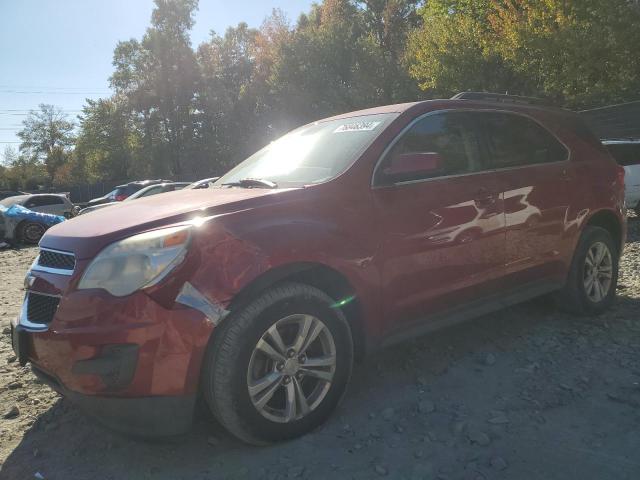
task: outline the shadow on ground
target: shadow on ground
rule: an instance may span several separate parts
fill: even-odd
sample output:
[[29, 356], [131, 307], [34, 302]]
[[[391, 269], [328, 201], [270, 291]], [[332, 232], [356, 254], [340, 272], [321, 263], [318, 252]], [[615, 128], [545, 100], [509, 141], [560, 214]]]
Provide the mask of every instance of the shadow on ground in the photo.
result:
[[636, 323], [640, 299], [622, 296], [614, 310], [601, 318], [584, 320], [558, 313], [546, 300], [539, 300], [425, 337], [375, 355], [356, 367], [346, 399], [326, 426], [300, 439], [266, 448], [254, 448], [239, 444], [200, 414], [191, 434], [165, 441], [141, 442], [110, 433], [77, 411], [68, 401], [62, 399], [36, 421], [1, 468], [0, 479], [32, 479], [37, 472], [45, 479], [121, 479], [346, 478], [440, 478], [444, 479], [525, 478], [566, 479], [639, 478], [640, 416], [639, 360], [640, 330]]

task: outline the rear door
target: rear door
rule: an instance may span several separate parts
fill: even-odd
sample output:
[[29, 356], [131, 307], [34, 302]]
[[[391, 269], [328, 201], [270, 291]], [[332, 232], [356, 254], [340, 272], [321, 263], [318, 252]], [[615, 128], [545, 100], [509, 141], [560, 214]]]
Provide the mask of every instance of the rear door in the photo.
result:
[[[486, 171], [481, 163], [480, 144], [471, 114], [464, 112], [449, 112], [431, 113], [414, 121], [392, 144], [376, 169], [373, 192], [382, 240], [381, 269], [387, 331], [412, 326], [433, 314], [461, 305], [468, 301], [494, 293], [504, 272], [505, 230], [500, 186], [494, 173]], [[444, 169], [436, 175], [406, 179], [401, 182], [391, 183], [384, 178], [385, 166], [396, 153], [436, 153], [443, 159]]]
[[566, 268], [563, 261], [569, 238], [565, 236], [572, 168], [569, 159], [569, 151], [553, 134], [534, 119], [520, 114], [504, 112], [481, 112], [477, 114], [484, 132], [488, 166], [492, 168], [502, 189], [506, 223], [506, 235], [505, 266], [509, 286], [515, 287], [526, 284], [551, 280], [561, 281]]

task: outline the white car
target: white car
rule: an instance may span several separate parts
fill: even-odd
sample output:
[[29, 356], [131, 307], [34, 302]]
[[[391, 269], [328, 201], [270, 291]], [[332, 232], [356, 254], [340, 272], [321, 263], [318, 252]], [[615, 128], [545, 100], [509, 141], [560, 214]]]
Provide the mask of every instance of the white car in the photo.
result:
[[212, 187], [213, 185], [220, 177], [211, 177], [213, 178], [208, 178], [197, 181], [192, 183], [186, 187], [184, 188], [187, 189], [207, 189]]
[[74, 214], [74, 206], [67, 196], [60, 194], [28, 194], [16, 196], [6, 198], [0, 201], [0, 204], [8, 208], [16, 204], [20, 205], [28, 209], [36, 212], [62, 216], [70, 219]]
[[607, 148], [619, 165], [623, 166], [625, 171], [625, 199], [627, 207], [633, 209], [639, 217], [640, 215], [640, 140], [603, 140], [602, 142]]
[[[123, 202], [131, 201], [136, 199], [155, 195], [168, 192], [182, 189], [188, 186], [189, 184], [185, 182], [173, 182], [169, 183], [155, 184], [145, 187], [126, 198]], [[91, 206], [80, 210], [79, 215], [83, 215], [88, 213], [106, 208], [111, 206], [120, 204], [122, 202], [112, 202]]]

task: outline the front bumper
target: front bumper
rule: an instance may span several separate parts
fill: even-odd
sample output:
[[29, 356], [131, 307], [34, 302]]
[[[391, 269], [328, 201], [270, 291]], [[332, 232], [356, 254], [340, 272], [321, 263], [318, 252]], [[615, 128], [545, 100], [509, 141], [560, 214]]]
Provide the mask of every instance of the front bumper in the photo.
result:
[[[166, 302], [162, 305], [145, 292], [137, 292], [125, 298], [116, 298], [102, 291], [72, 291], [62, 296], [52, 321], [39, 330], [30, 327], [26, 306], [12, 324], [14, 342], [20, 361], [31, 363], [35, 373], [47, 384], [113, 429], [135, 435], [170, 435], [185, 432], [191, 424], [198, 388], [201, 364], [214, 323], [199, 310], [176, 302]], [[50, 274], [38, 273], [37, 287], [41, 287]]]
[[196, 395], [144, 397], [136, 398], [124, 398], [84, 395], [67, 389], [54, 378], [32, 365], [32, 370], [38, 379], [68, 399], [79, 407], [86, 413], [108, 428], [129, 435], [143, 437], [168, 436], [181, 434], [187, 432], [191, 427], [196, 401]]

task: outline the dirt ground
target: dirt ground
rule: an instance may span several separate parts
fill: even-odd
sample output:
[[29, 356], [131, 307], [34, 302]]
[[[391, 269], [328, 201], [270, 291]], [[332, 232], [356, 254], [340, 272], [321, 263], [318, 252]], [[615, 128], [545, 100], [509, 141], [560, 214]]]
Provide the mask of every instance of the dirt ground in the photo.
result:
[[33, 249], [0, 251], [0, 446], [0, 479], [10, 479], [370, 479], [379, 477], [417, 479], [640, 479], [640, 220], [632, 217], [629, 237], [622, 263], [618, 302], [614, 309], [599, 318], [583, 319], [559, 313], [545, 300], [537, 300], [414, 341], [372, 356], [356, 368], [346, 399], [326, 426], [300, 439], [266, 448], [248, 447], [233, 440], [204, 417], [198, 419], [192, 433], [169, 441], [143, 443], [114, 434], [96, 425], [67, 401], [58, 397], [15, 362], [7, 333], [10, 318], [20, 309], [24, 273], [37, 252]]

